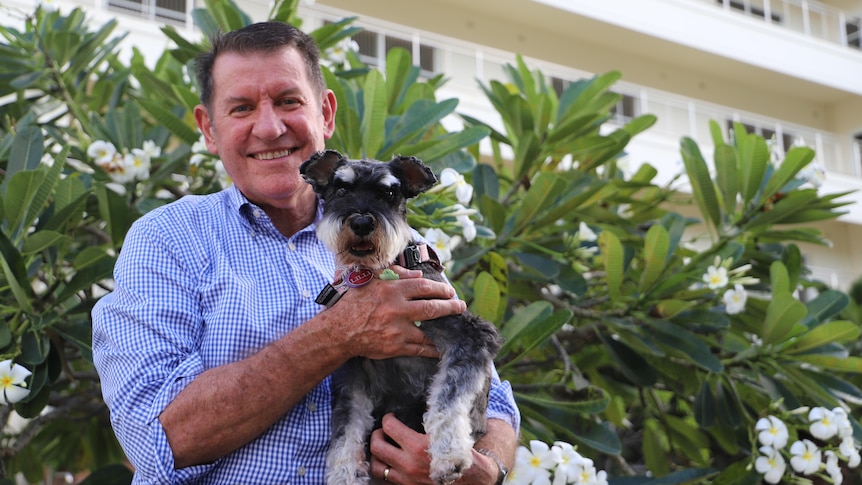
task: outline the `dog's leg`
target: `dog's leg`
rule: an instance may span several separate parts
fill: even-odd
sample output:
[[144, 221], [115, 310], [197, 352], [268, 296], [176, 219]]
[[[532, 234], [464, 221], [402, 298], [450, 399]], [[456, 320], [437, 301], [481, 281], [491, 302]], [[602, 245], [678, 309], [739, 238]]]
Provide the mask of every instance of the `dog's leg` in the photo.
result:
[[369, 464], [366, 459], [366, 442], [372, 430], [374, 423], [372, 415], [375, 404], [364, 391], [365, 387], [362, 383], [363, 379], [359, 378], [350, 383], [336, 403], [332, 419], [333, 437], [327, 457], [326, 481], [328, 485], [364, 485], [369, 483]]
[[474, 407], [477, 402], [481, 403], [490, 374], [490, 359], [486, 362], [477, 361], [476, 356], [453, 356], [445, 352], [440, 362], [439, 371], [435, 374], [429, 393], [428, 409], [424, 417], [424, 426], [429, 438], [429, 453], [431, 457], [431, 479], [439, 485], [448, 484], [458, 479], [466, 469], [472, 465], [472, 448], [474, 444], [471, 415], [475, 415]]

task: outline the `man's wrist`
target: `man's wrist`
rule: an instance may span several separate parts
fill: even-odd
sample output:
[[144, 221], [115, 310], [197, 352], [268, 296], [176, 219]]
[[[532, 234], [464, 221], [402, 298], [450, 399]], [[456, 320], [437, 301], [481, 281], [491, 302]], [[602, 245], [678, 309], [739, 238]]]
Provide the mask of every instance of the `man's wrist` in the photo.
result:
[[484, 448], [477, 448], [476, 450], [477, 452], [490, 458], [496, 463], [498, 470], [497, 481], [496, 479], [495, 485], [502, 485], [506, 478], [508, 474], [508, 470], [503, 462], [495, 453], [488, 449]]

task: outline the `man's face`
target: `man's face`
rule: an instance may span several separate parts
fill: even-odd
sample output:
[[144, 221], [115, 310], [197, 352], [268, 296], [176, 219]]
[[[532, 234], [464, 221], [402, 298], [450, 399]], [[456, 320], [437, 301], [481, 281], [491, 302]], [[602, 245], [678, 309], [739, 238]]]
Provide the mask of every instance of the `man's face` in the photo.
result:
[[333, 134], [336, 104], [333, 92], [318, 93], [310, 81], [302, 55], [293, 47], [270, 53], [224, 53], [216, 59], [212, 72], [214, 88], [211, 113], [200, 106], [195, 109], [196, 120], [205, 137], [208, 149], [219, 156], [234, 183], [247, 198], [261, 206], [282, 209], [291, 209], [301, 194], [307, 194], [310, 188], [299, 175], [298, 166], [315, 152], [324, 149], [325, 141]]

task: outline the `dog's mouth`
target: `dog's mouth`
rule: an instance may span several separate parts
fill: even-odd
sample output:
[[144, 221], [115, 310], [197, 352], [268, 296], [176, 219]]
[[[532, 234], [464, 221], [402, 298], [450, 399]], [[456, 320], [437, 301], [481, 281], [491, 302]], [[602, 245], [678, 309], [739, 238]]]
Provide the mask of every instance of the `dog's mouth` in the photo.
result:
[[366, 256], [371, 254], [375, 251], [375, 246], [371, 242], [367, 241], [361, 241], [351, 245], [349, 248], [350, 253], [355, 256]]

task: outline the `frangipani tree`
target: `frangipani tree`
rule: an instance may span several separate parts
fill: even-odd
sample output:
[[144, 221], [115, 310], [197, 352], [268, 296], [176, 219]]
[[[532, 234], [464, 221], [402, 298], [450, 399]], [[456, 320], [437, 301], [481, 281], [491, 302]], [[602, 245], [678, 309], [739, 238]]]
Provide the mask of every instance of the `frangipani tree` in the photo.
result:
[[[796, 242], [824, 243], [817, 231], [799, 224], [837, 217], [841, 194], [822, 195], [799, 175], [812, 161], [813, 151], [797, 146], [774, 160], [767, 141], [738, 127], [728, 134], [713, 125], [713, 160], [705, 161], [697, 144], [684, 138], [680, 147], [691, 192], [655, 184], [656, 170], [645, 162], [633, 173], [624, 169], [626, 144], [656, 121], [648, 114], [606, 133], [620, 73], [612, 72], [573, 83], [560, 96], [520, 58], [506, 69], [507, 78], [482, 86], [504, 129], [464, 116], [464, 130], [448, 132], [440, 121], [457, 113], [457, 100], [436, 97], [444, 76], [424, 80], [405, 50], [390, 50], [384, 72], [364, 65], [347, 46], [358, 29], [347, 18], [311, 32], [324, 52], [332, 53], [323, 73], [339, 99], [338, 128], [328, 145], [352, 157], [390, 158], [394, 154], [413, 154], [433, 166], [443, 183], [411, 203], [410, 222], [449, 258], [448, 275], [473, 311], [498, 324], [507, 340], [496, 362], [503, 378], [512, 381], [524, 419], [522, 436], [571, 461], [576, 453], [606, 471], [612, 482], [631, 476], [625, 483], [648, 483], [647, 473], [668, 482], [755, 483], [766, 475], [754, 465], [761, 455], [756, 424], [770, 415], [786, 422], [794, 438], [808, 432], [791, 421], [795, 408], [845, 409], [850, 429], [860, 430], [852, 407], [862, 395], [853, 378], [862, 368], [851, 343], [859, 336], [858, 325], [838, 318], [849, 298], [809, 280]], [[191, 112], [198, 101], [190, 61], [205, 47], [164, 26], [163, 33], [176, 44], [149, 69], [136, 52], [127, 64], [119, 60], [113, 22], [91, 31], [81, 10], [64, 13], [39, 10], [28, 17], [23, 32], [3, 27], [0, 63], [10, 68], [0, 78], [0, 250], [4, 256], [0, 280], [0, 357], [32, 374], [16, 373], [14, 387], [26, 386], [27, 395], [2, 411], [6, 423], [12, 409], [28, 420], [19, 431], [5, 430], [0, 449], [8, 475], [20, 471], [33, 482], [48, 469], [78, 471], [106, 467], [88, 480], [99, 484], [117, 470], [123, 458], [109, 427], [90, 356], [89, 310], [110, 285], [110, 272], [128, 226], [144, 212], [188, 193], [208, 193], [228, 184], [216, 160], [201, 148]], [[217, 29], [232, 30], [252, 22], [234, 3], [212, 1], [192, 15], [205, 37]], [[296, 0], [275, 3], [270, 17], [298, 24]], [[701, 218], [687, 218], [674, 210], [681, 203], [695, 203]], [[816, 288], [820, 294], [810, 301], [799, 300], [799, 288]], [[708, 234], [708, 244], [690, 245], [692, 234]]]

